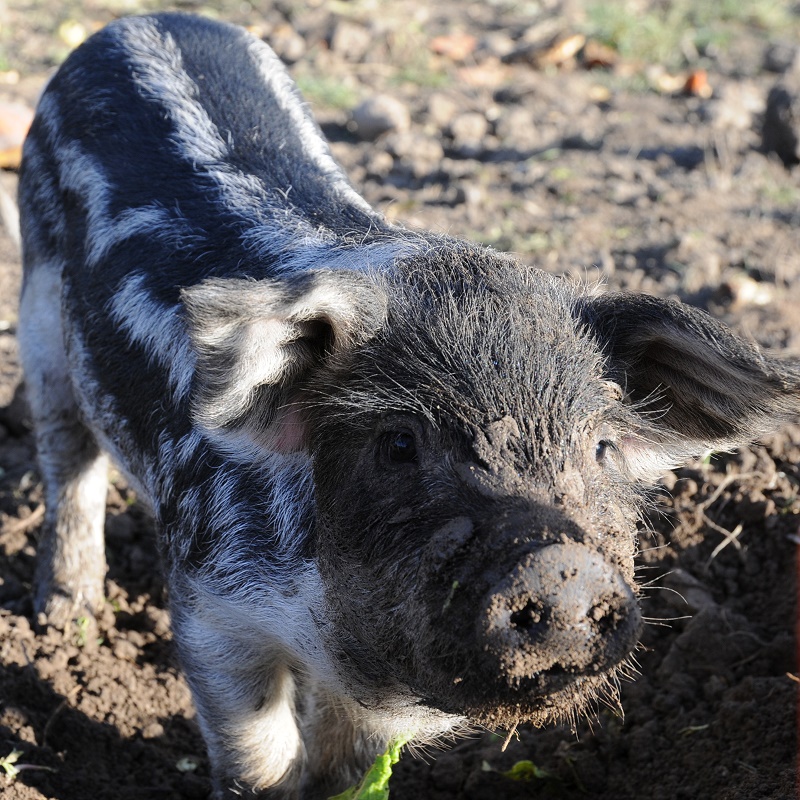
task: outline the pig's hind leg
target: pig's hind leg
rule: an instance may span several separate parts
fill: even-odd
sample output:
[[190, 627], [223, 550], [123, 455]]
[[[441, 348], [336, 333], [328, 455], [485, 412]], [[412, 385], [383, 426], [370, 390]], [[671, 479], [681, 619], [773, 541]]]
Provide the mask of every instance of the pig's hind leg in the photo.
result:
[[61, 308], [61, 264], [52, 262], [28, 265], [21, 301], [19, 337], [28, 399], [34, 424], [40, 470], [45, 490], [46, 514], [38, 549], [34, 603], [36, 612], [45, 614], [49, 623], [64, 629], [75, 619], [92, 619], [103, 606], [106, 568], [104, 545], [104, 526], [108, 462], [91, 433], [81, 420], [74, 394], [64, 342]]

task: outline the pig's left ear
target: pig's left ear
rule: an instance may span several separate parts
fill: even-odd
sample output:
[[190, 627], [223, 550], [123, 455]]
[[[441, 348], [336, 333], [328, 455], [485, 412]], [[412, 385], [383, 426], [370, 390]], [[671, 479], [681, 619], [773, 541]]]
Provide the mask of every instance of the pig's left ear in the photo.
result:
[[627, 398], [635, 405], [651, 435], [655, 434], [662, 447], [673, 450], [672, 460], [676, 462], [709, 449], [730, 449], [752, 441], [776, 429], [788, 418], [800, 412], [800, 370], [761, 353], [758, 348], [736, 336], [705, 313], [682, 303], [640, 295], [609, 294], [583, 300], [581, 317], [605, 353], [609, 377], [621, 386]]
[[307, 446], [307, 428], [300, 388], [310, 382], [314, 372], [349, 349], [369, 339], [382, 324], [386, 313], [386, 294], [365, 276], [348, 270], [318, 270], [275, 280], [213, 279], [183, 290], [182, 297], [187, 312], [189, 333], [196, 359], [192, 401], [194, 420], [226, 454], [245, 460], [253, 460], [266, 451], [288, 453]]

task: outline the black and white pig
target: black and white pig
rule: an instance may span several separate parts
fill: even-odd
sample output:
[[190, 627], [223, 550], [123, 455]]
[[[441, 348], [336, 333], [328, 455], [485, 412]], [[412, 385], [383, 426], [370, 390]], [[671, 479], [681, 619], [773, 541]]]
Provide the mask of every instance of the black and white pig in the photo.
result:
[[19, 185], [25, 271], [19, 333], [47, 503], [35, 589], [35, 608], [57, 627], [96, 611], [104, 602], [104, 508], [108, 453], [130, 478], [157, 523], [177, 649], [195, 700], [213, 769], [216, 797], [245, 793], [278, 798], [320, 798], [344, 789], [394, 736], [424, 741], [477, 724], [509, 727], [521, 719], [541, 723], [580, 711], [599, 693], [613, 693], [615, 676], [637, 643], [640, 627], [633, 568], [642, 485], [665, 469], [709, 448], [732, 448], [773, 428], [800, 406], [799, 377], [693, 308], [651, 297], [592, 293], [482, 246], [391, 225], [351, 188], [281, 64], [265, 44], [238, 28], [192, 16], [166, 14], [115, 21], [75, 51], [47, 86], [26, 144]]

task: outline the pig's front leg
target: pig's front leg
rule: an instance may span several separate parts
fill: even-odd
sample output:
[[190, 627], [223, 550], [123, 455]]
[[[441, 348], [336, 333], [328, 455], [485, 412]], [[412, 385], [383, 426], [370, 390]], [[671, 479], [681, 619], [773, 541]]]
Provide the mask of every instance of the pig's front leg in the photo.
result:
[[180, 659], [189, 681], [212, 767], [215, 800], [239, 797], [256, 797], [274, 800], [298, 800], [305, 755], [297, 723], [295, 701], [297, 679], [285, 655], [278, 647], [271, 648], [263, 641], [247, 641], [237, 634], [235, 622], [231, 619], [226, 627], [218, 615], [187, 608], [173, 595], [173, 626]]
[[303, 734], [307, 750], [307, 762], [302, 794], [303, 800], [324, 800], [339, 793], [358, 782], [374, 761], [377, 755], [386, 749], [389, 737], [370, 730], [361, 719], [360, 708], [351, 699], [332, 695], [321, 687], [314, 687], [309, 693], [309, 702], [303, 717]]

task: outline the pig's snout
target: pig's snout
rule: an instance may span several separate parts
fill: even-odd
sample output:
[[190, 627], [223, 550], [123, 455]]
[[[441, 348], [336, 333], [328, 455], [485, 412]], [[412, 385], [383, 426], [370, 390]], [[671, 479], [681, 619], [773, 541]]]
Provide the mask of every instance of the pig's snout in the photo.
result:
[[524, 686], [530, 678], [555, 688], [579, 676], [596, 674], [611, 668], [627, 656], [636, 645], [641, 625], [641, 617], [635, 596], [617, 568], [598, 552], [584, 545], [571, 542], [545, 546], [526, 553], [505, 578], [488, 592], [478, 624], [488, 668], [510, 688]]

